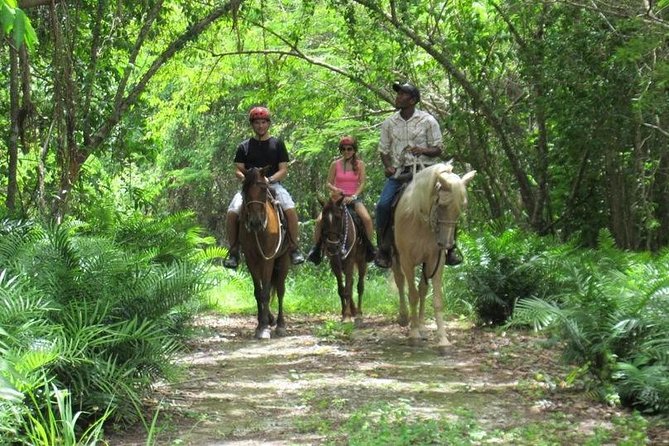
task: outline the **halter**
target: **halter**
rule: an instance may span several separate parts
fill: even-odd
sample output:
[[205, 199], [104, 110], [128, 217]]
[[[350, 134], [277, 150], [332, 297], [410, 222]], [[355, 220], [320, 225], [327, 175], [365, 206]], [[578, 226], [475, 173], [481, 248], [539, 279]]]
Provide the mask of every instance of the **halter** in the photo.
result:
[[[344, 220], [343, 229], [343, 239], [341, 236], [341, 232], [336, 232], [337, 236], [338, 236], [335, 240], [331, 240], [327, 237], [325, 237], [325, 243], [336, 248], [332, 254], [326, 246], [325, 253], [329, 257], [340, 257], [342, 261], [347, 258], [353, 248], [353, 242], [346, 250], [346, 243], [348, 239], [349, 227], [350, 226], [352, 230], [352, 240], [355, 241], [357, 237], [355, 224], [351, 224], [353, 220], [347, 205], [343, 205], [342, 219]], [[330, 234], [335, 233], [335, 231], [328, 231]]]

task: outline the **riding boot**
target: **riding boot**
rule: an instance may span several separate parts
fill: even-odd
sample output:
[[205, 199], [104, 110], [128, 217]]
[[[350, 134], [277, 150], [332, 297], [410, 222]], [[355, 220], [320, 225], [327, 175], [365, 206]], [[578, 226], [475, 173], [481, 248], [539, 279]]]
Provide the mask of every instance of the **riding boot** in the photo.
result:
[[238, 232], [239, 228], [238, 215], [233, 212], [229, 212], [227, 216], [226, 227], [229, 245], [228, 253], [223, 263], [224, 267], [232, 269], [236, 269], [238, 267], [240, 254], [239, 255]]
[[284, 211], [286, 219], [291, 252], [290, 253], [291, 261], [293, 265], [298, 265], [304, 263], [305, 259], [304, 258], [299, 250], [298, 237], [299, 231], [297, 215], [295, 209], [288, 209]]
[[388, 236], [384, 233], [388, 230], [384, 230], [380, 231], [377, 231], [377, 247], [376, 254], [374, 258], [374, 263], [377, 267], [382, 268], [388, 268], [391, 266], [390, 249], [390, 244], [388, 240], [387, 241]]
[[315, 264], [315, 265], [319, 265], [321, 263], [322, 259], [321, 241], [319, 239], [312, 247], [307, 256], [307, 260]]

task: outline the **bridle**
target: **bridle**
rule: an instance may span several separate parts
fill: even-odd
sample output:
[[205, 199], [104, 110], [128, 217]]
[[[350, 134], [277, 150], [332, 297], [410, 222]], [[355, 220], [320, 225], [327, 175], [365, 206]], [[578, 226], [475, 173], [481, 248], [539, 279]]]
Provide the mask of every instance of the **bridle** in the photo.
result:
[[[283, 244], [283, 227], [281, 215], [280, 216], [281, 208], [275, 202], [273, 197], [270, 192], [268, 184], [263, 180], [255, 180], [252, 183], [245, 186], [246, 193], [254, 185], [264, 190], [265, 200], [250, 200], [246, 201], [246, 197], [247, 193], [244, 194], [244, 210], [247, 216], [252, 212], [251, 205], [259, 205], [264, 210], [262, 224], [260, 228], [255, 228], [251, 227], [251, 222], [249, 218], [245, 218], [245, 227], [248, 232], [253, 233], [259, 253], [266, 260], [271, 260], [278, 254]], [[258, 237], [258, 233], [262, 231], [266, 231], [268, 223], [268, 215], [267, 208], [269, 204], [277, 212], [278, 230], [278, 240], [274, 252], [270, 254], [266, 254]]]
[[[329, 257], [337, 257], [342, 260], [346, 259], [352, 250], [357, 236], [355, 225], [347, 206], [342, 204], [341, 220], [344, 222], [338, 228], [334, 229], [332, 224], [327, 225], [328, 230], [323, 232], [323, 237], [325, 244], [325, 254]], [[338, 204], [334, 204], [329, 211], [331, 215]], [[349, 228], [352, 233], [350, 238], [351, 242], [347, 249], [347, 243], [349, 240]]]

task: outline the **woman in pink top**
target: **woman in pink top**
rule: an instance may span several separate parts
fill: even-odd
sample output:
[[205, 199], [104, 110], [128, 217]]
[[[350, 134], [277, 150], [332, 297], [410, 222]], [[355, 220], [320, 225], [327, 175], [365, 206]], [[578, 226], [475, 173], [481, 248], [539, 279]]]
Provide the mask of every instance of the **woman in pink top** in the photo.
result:
[[[372, 261], [375, 255], [375, 250], [372, 242], [374, 230], [372, 220], [359, 195], [363, 192], [365, 183], [365, 164], [357, 155], [358, 147], [357, 140], [351, 136], [343, 136], [338, 143], [341, 156], [331, 163], [327, 181], [327, 186], [330, 191], [332, 200], [338, 200], [343, 196], [343, 203], [352, 206], [364, 225], [367, 250], [367, 260]], [[314, 234], [314, 244], [307, 259], [318, 265], [321, 260], [320, 234], [321, 230], [321, 215], [317, 219]]]

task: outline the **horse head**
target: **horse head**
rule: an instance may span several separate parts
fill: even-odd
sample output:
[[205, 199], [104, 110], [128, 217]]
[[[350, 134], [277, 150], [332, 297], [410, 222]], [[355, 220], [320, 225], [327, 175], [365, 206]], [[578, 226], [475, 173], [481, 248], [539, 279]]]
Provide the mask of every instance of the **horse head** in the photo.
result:
[[325, 254], [330, 257], [340, 254], [344, 251], [346, 243], [347, 227], [348, 222], [346, 206], [343, 202], [343, 197], [336, 200], [330, 200], [326, 202], [322, 210], [322, 239], [324, 243]]
[[449, 169], [438, 174], [435, 186], [436, 196], [436, 205], [433, 209], [433, 213], [432, 222], [438, 246], [442, 249], [450, 249], [454, 247], [455, 243], [455, 234], [456, 226], [461, 212], [465, 210], [467, 205], [467, 193], [466, 186], [472, 180], [476, 173], [476, 171], [469, 172], [461, 178]]
[[270, 197], [269, 186], [266, 176], [271, 167], [267, 166], [263, 168], [252, 168], [247, 170], [242, 187], [242, 194], [243, 204], [242, 211], [245, 228], [250, 232], [257, 232], [265, 228], [267, 224], [267, 208], [266, 204]]

